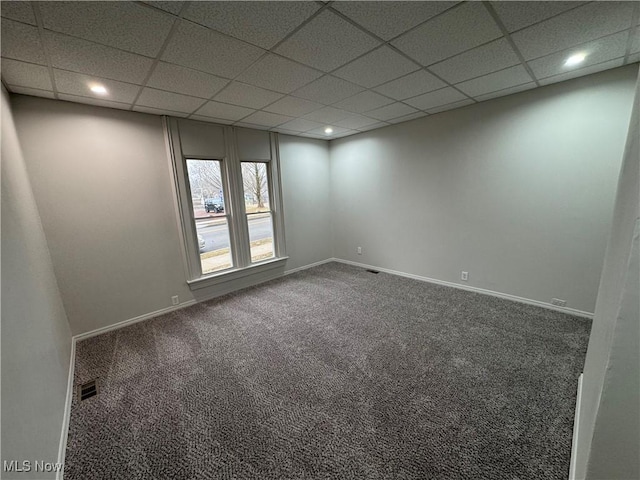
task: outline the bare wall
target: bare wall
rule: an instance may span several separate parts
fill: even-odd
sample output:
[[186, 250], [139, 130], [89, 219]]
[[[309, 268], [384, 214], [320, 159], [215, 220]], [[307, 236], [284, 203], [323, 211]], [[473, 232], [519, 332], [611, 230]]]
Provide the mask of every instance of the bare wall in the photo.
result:
[[190, 300], [191, 294], [185, 281], [161, 118], [156, 116], [24, 96], [13, 96], [13, 101], [17, 127], [52, 258], [61, 293], [73, 334], [85, 332], [171, 306], [171, 295], [179, 295], [181, 301]]
[[[61, 436], [71, 353], [71, 334], [56, 280], [43, 229], [13, 121], [8, 95], [3, 86], [1, 105], [2, 138], [1, 205], [2, 249], [2, 322], [1, 358], [2, 396], [2, 462], [24, 461], [57, 462]], [[32, 471], [21, 474], [4, 472], [1, 478], [55, 478], [52, 474], [44, 475]]]
[[[548, 303], [554, 298], [565, 299], [568, 307], [593, 313], [630, 113], [637, 66], [630, 66], [498, 99], [330, 142], [334, 257], [449, 282], [453, 282]], [[460, 281], [462, 270], [470, 272], [468, 282]], [[358, 246], [362, 246], [362, 256], [355, 253]]]
[[330, 186], [330, 171], [328, 141], [282, 135], [280, 135], [280, 148], [281, 170], [287, 251], [290, 258], [285, 269], [290, 270], [332, 258], [331, 239], [331, 218], [333, 207], [329, 196]]
[[[17, 128], [24, 147], [24, 153], [63, 299], [73, 333], [79, 334], [171, 307], [171, 296], [178, 295], [182, 303], [195, 299], [186, 282], [170, 170], [161, 117], [138, 113], [18, 95], [13, 97]], [[329, 218], [324, 201], [328, 192], [329, 166], [327, 141], [300, 140], [284, 137], [281, 143], [281, 172], [285, 207], [285, 228], [289, 259], [287, 270], [330, 258]], [[201, 299], [216, 296], [216, 287], [199, 293]]]

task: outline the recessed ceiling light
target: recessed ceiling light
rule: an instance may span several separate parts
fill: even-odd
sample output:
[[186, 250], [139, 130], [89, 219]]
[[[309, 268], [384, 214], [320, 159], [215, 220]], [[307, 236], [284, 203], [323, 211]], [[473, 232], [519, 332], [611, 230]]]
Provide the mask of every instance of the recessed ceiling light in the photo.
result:
[[566, 66], [574, 66], [582, 62], [583, 62], [586, 57], [586, 53], [578, 53], [571, 56], [566, 60], [565, 65]]
[[324, 134], [329, 134], [333, 133], [333, 129], [331, 127], [327, 127], [328, 128], [325, 128], [324, 132], [326, 133]]
[[97, 84], [95, 84], [90, 86], [90, 90], [94, 93], [101, 95], [105, 95], [107, 94], [107, 90], [104, 86]]

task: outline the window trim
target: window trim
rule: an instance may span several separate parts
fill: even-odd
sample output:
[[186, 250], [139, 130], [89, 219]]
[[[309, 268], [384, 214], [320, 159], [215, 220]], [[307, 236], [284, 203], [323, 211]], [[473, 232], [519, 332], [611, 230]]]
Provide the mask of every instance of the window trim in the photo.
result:
[[[272, 269], [284, 264], [287, 259], [286, 251], [279, 163], [278, 133], [269, 132], [270, 159], [258, 161], [270, 164], [267, 170], [269, 177], [269, 190], [272, 212], [274, 256], [263, 261], [252, 263], [247, 218], [242, 180], [241, 162], [258, 160], [241, 159], [238, 150], [237, 128], [233, 127], [192, 120], [187, 121], [223, 129], [224, 147], [224, 156], [183, 155], [180, 133], [180, 122], [185, 120], [172, 117], [164, 117], [165, 132], [171, 159], [171, 169], [174, 181], [176, 204], [187, 284], [193, 290], [209, 287]], [[225, 215], [229, 229], [229, 236], [233, 266], [228, 269], [218, 271], [203, 275], [201, 265], [195, 218], [193, 212], [191, 192], [186, 162], [187, 159], [200, 160], [215, 160], [221, 162], [221, 172], [225, 201]]]

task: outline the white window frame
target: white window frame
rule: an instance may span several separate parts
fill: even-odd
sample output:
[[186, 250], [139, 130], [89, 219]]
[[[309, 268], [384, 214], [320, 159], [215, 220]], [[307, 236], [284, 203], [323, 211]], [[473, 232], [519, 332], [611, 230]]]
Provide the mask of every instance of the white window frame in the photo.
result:
[[[164, 116], [164, 122], [174, 182], [183, 249], [183, 256], [188, 284], [192, 290], [206, 288], [283, 266], [287, 259], [286, 252], [279, 161], [278, 133], [269, 132], [270, 159], [240, 159], [238, 152], [238, 138], [234, 127], [210, 124], [205, 124], [224, 129], [224, 156], [183, 155], [180, 139], [179, 119]], [[221, 162], [221, 171], [225, 209], [225, 215], [229, 229], [229, 240], [233, 267], [203, 275], [202, 270], [186, 160], [215, 160]], [[255, 162], [268, 163], [267, 170], [273, 229], [274, 257], [258, 262], [252, 263], [251, 258], [247, 216], [245, 208], [244, 191], [241, 167], [241, 162]]]

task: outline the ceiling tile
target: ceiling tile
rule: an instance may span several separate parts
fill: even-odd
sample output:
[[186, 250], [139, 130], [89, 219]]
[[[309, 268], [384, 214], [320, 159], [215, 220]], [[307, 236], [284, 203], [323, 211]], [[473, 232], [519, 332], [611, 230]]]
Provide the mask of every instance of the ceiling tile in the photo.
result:
[[298, 136], [302, 137], [315, 139], [328, 141], [330, 139], [325, 138], [326, 136], [326, 134], [314, 134], [306, 133], [307, 132], [298, 134]]
[[181, 112], [177, 112], [169, 110], [152, 108], [150, 107], [146, 107], [137, 105], [133, 107], [133, 111], [150, 114], [157, 115], [166, 115], [178, 117], [182, 117], [183, 118], [188, 116], [188, 114]]
[[630, 48], [630, 52], [631, 54], [635, 53], [640, 52], [640, 27], [636, 27], [634, 31], [631, 33], [632, 37], [631, 45]]
[[539, 81], [540, 85], [547, 85], [579, 77], [622, 66], [624, 62], [623, 58], [620, 58], [594, 65], [589, 66], [581, 69], [575, 70], [558, 75], [545, 78]]
[[586, 2], [566, 1], [493, 1], [491, 3], [496, 12], [509, 32], [512, 32], [547, 19], [566, 11], [579, 6]]
[[189, 118], [190, 119], [201, 121], [209, 123], [215, 123], [225, 125], [229, 125], [233, 123], [234, 122], [233, 120], [216, 118], [212, 117], [197, 115], [190, 115]]
[[273, 130], [282, 134], [296, 136], [301, 132], [299, 132], [285, 129], [280, 126], [277, 127], [274, 127]]
[[[97, 98], [101, 100], [111, 101], [132, 104], [140, 89], [140, 86], [76, 73], [54, 69], [54, 77], [57, 90], [60, 93]], [[103, 96], [99, 96], [91, 92], [90, 85], [95, 83], [103, 85], [107, 89], [108, 94]]]
[[36, 21], [31, 2], [23, 1], [2, 1], [0, 10], [1, 16], [7, 18], [32, 25], [36, 25]]
[[481, 2], [468, 2], [454, 8], [431, 20], [393, 41], [392, 44], [422, 64], [429, 65], [502, 36], [502, 33], [484, 6]]
[[122, 110], [128, 110], [131, 104], [110, 101], [89, 97], [73, 95], [63, 94], [59, 94], [58, 97], [60, 100], [83, 104], [110, 108], [114, 108]]
[[507, 88], [505, 89], [474, 97], [475, 100], [479, 101], [483, 101], [491, 99], [505, 96], [517, 93], [531, 89], [535, 88], [536, 86], [535, 82], [531, 82], [525, 84]]
[[459, 2], [439, 2], [395, 1], [390, 2], [378, 1], [342, 1], [332, 3], [332, 8], [336, 9], [373, 33], [384, 39], [388, 40], [429, 19], [458, 3]]
[[335, 132], [331, 135], [332, 139], [342, 138], [348, 136], [354, 135], [360, 133], [359, 131], [355, 130], [346, 130], [342, 131], [341, 129], [341, 131], [337, 133]]
[[254, 62], [264, 53], [262, 49], [218, 33], [201, 26], [182, 20], [168, 44], [161, 58], [168, 62], [192, 68], [228, 78], [233, 78]]
[[[544, 78], [555, 75], [566, 73], [571, 70], [574, 70], [617, 58], [624, 57], [628, 38], [628, 33], [625, 31], [585, 44], [579, 46], [572, 49], [553, 54], [528, 62], [529, 65], [538, 79]], [[565, 66], [566, 59], [572, 55], [579, 52], [588, 54], [586, 58], [579, 66], [569, 67]]]
[[182, 7], [185, 2], [181, 1], [145, 1], [144, 3], [152, 6], [159, 9], [166, 11], [175, 15], [179, 14]]
[[3, 58], [1, 62], [1, 70], [2, 78], [6, 84], [46, 90], [53, 90], [48, 68], [45, 66], [22, 62]]
[[151, 107], [153, 108], [178, 112], [190, 113], [193, 112], [201, 106], [204, 101], [200, 98], [192, 97], [183, 95], [149, 88], [145, 87], [136, 102], [137, 106]]
[[336, 126], [351, 129], [359, 129], [379, 122], [379, 120], [370, 118], [362, 115], [352, 115], [334, 123]]
[[20, 94], [35, 96], [39, 97], [55, 99], [54, 91], [43, 90], [18, 86], [8, 85], [8, 90], [13, 93]]
[[240, 1], [238, 2], [192, 2], [185, 13], [184, 17], [211, 28], [267, 49], [271, 48], [321, 7], [313, 2], [292, 2]]
[[513, 34], [512, 39], [526, 60], [530, 60], [559, 51], [629, 28], [631, 24], [634, 2], [593, 2], [562, 14], [558, 16], [520, 31]]
[[413, 120], [427, 116], [428, 116], [428, 114], [424, 112], [418, 112], [416, 113], [400, 117], [390, 120], [388, 120], [389, 123], [394, 124], [401, 123]]
[[289, 93], [302, 86], [323, 75], [317, 71], [273, 54], [270, 54], [262, 58], [236, 79], [247, 83], [284, 93]]
[[374, 90], [397, 100], [402, 100], [424, 93], [445, 87], [445, 83], [433, 75], [423, 70], [420, 70], [377, 87]]
[[280, 54], [324, 71], [330, 71], [342, 65], [377, 46], [379, 42], [353, 25], [329, 10], [325, 10], [283, 42], [275, 51]]
[[378, 120], [386, 121], [390, 121], [392, 119], [411, 114], [417, 113], [416, 109], [399, 102], [393, 104], [385, 106], [381, 108], [367, 112], [367, 115], [372, 117]]
[[349, 112], [332, 107], [325, 107], [321, 109], [310, 113], [304, 116], [304, 118], [309, 120], [316, 121], [322, 123], [326, 123], [330, 124], [339, 120], [341, 120], [351, 115], [351, 113]]
[[194, 112], [194, 115], [210, 117], [227, 120], [236, 121], [241, 119], [254, 112], [253, 109], [221, 103], [213, 101], [209, 101], [196, 112]]
[[155, 57], [163, 44], [174, 22], [173, 18], [161, 12], [130, 2], [107, 2], [47, 1], [38, 3], [42, 16], [44, 28], [146, 56]]
[[346, 65], [334, 72], [334, 75], [367, 87], [373, 87], [419, 69], [421, 67], [402, 56], [387, 46], [384, 46]]
[[456, 84], [456, 87], [468, 95], [472, 97], [492, 92], [506, 88], [531, 82], [533, 80], [522, 65], [518, 65], [494, 73]]
[[637, 53], [629, 55], [627, 62], [629, 64], [640, 62], [640, 52], [638, 53]]
[[341, 79], [328, 75], [326, 75], [321, 78], [293, 92], [294, 96], [303, 98], [327, 105], [334, 103], [351, 96], [365, 89]]
[[227, 84], [229, 80], [180, 66], [159, 61], [147, 83], [147, 86], [170, 91], [203, 98], [210, 98]]
[[306, 132], [306, 134], [315, 135], [328, 139], [335, 138], [341, 134], [350, 133], [356, 133], [355, 131], [350, 129], [339, 127], [333, 127], [333, 131], [330, 135], [324, 132], [325, 126]]
[[360, 113], [380, 107], [394, 102], [393, 100], [371, 91], [364, 91], [349, 98], [341, 101], [332, 106], [343, 109], [351, 112]]
[[455, 89], [450, 87], [446, 87], [438, 90], [405, 100], [405, 102], [421, 110], [425, 110], [450, 103], [466, 99], [467, 97]]
[[480, 76], [512, 66], [520, 63], [516, 54], [506, 39], [502, 38], [497, 40], [473, 49], [439, 63], [433, 65], [429, 67], [430, 70], [450, 83], [456, 83]]
[[264, 125], [249, 123], [243, 122], [237, 122], [233, 124], [235, 125], [233, 126], [240, 127], [262, 130], [271, 130], [273, 127], [268, 126]]
[[245, 123], [250, 123], [256, 125], [271, 127], [275, 126], [280, 125], [289, 121], [292, 120], [292, 117], [260, 111], [252, 114], [247, 117], [241, 120]]
[[214, 97], [215, 101], [237, 105], [255, 109], [259, 109], [281, 98], [282, 94], [260, 88], [255, 86], [237, 82], [233, 82]]
[[323, 105], [305, 99], [289, 96], [287, 96], [264, 108], [264, 110], [275, 113], [292, 116], [301, 116], [303, 115], [319, 109], [323, 107]]
[[301, 118], [297, 118], [281, 125], [279, 127], [292, 131], [303, 132], [322, 127], [322, 123], [312, 121]]
[[37, 27], [24, 24], [3, 18], [1, 19], [1, 37], [2, 57], [45, 65], [46, 61], [42, 48]]
[[449, 104], [443, 105], [429, 109], [428, 110], [428, 114], [435, 114], [463, 107], [475, 103], [474, 101], [470, 99], [460, 101]]
[[379, 122], [374, 124], [362, 127], [357, 129], [358, 131], [363, 132], [372, 130], [380, 128], [387, 126], [389, 126], [389, 124], [385, 122]]
[[141, 84], [144, 80], [153, 63], [152, 59], [71, 37], [51, 32], [45, 31], [44, 36], [53, 67], [79, 72], [131, 83]]

